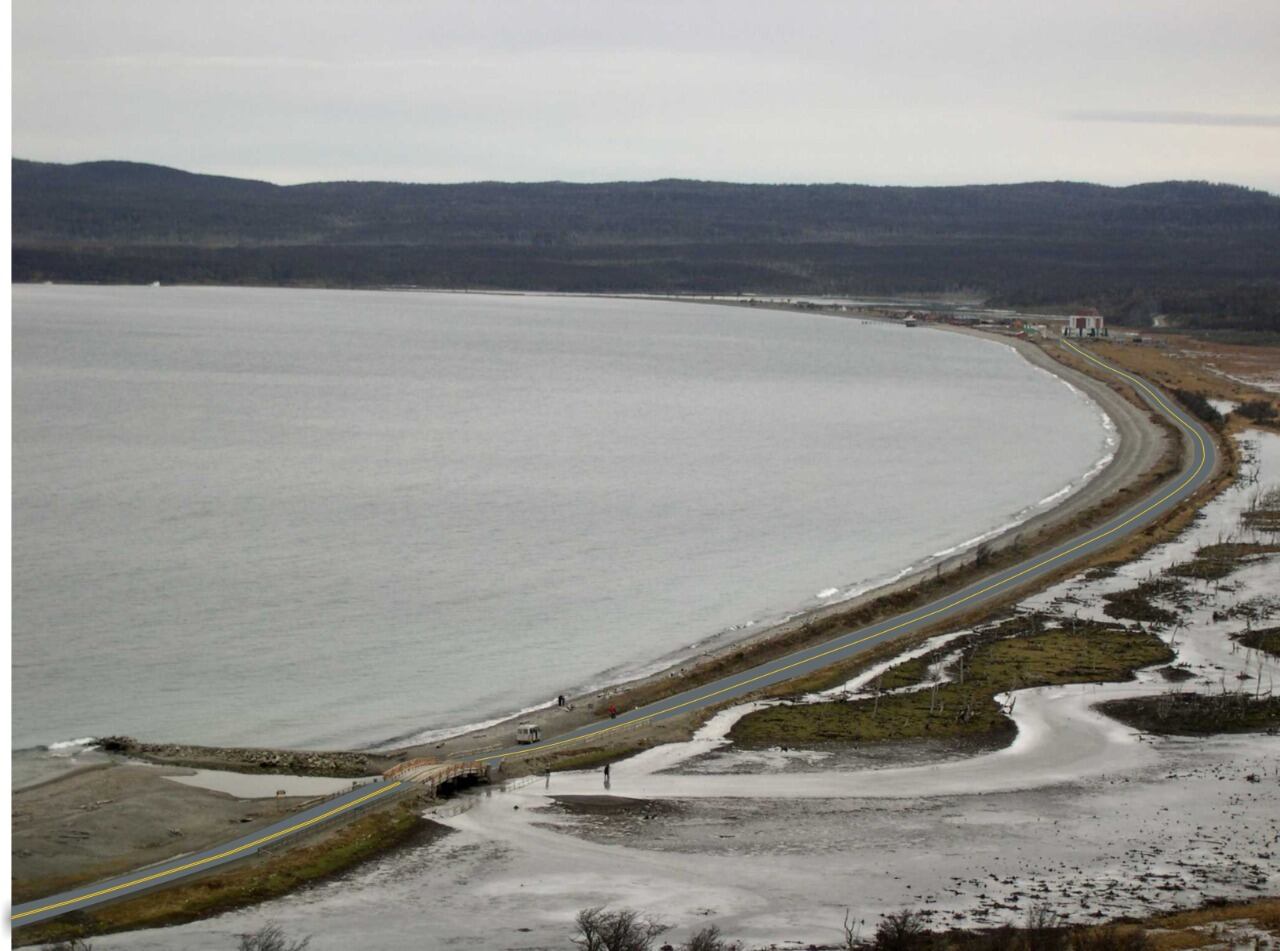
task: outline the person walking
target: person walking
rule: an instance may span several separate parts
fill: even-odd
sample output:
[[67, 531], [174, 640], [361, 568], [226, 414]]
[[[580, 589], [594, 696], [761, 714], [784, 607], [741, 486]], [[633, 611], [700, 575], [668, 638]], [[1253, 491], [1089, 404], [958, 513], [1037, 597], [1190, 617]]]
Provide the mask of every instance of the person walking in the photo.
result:
[[604, 787], [608, 790], [611, 786], [611, 773], [610, 764], [605, 764], [603, 771], [603, 777]]
[[545, 788], [549, 789], [549, 785], [551, 776], [551, 769], [548, 767], [545, 771]]

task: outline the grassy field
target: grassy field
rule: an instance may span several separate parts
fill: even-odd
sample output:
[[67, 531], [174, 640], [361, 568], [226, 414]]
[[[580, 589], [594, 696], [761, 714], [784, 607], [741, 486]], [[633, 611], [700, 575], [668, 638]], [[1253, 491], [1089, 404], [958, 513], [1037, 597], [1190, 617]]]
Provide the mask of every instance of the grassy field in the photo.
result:
[[1199, 549], [1191, 561], [1171, 566], [1169, 574], [1203, 580], [1216, 580], [1227, 576], [1252, 559], [1262, 555], [1280, 552], [1280, 544], [1227, 542], [1206, 546]]
[[1109, 701], [1098, 706], [1102, 712], [1135, 728], [1150, 733], [1177, 735], [1205, 735], [1225, 733], [1280, 731], [1280, 697], [1255, 697], [1247, 690], [1210, 695], [1188, 693], [1170, 693], [1153, 696]]
[[1160, 626], [1167, 626], [1176, 622], [1178, 617], [1176, 613], [1155, 604], [1154, 599], [1160, 597], [1176, 597], [1184, 591], [1186, 585], [1174, 578], [1160, 577], [1142, 582], [1133, 588], [1103, 595], [1104, 611], [1111, 618], [1132, 620]]
[[[986, 737], [1013, 732], [1013, 724], [994, 697], [998, 693], [1033, 686], [1129, 679], [1134, 670], [1170, 661], [1174, 655], [1157, 636], [1093, 624], [1079, 624], [1074, 631], [1062, 628], [1033, 631], [1039, 620], [1027, 618], [1008, 622], [964, 649], [961, 658], [951, 666], [951, 682], [913, 692], [884, 695], [850, 701], [781, 705], [752, 713], [737, 722], [729, 737], [743, 746], [802, 745], [810, 743], [895, 741], [926, 738]], [[886, 672], [880, 683], [881, 690], [917, 683], [932, 659], [925, 657], [906, 662]]]
[[[1239, 380], [1234, 380], [1215, 371], [1214, 364], [1223, 364], [1224, 349], [1232, 349], [1241, 360], [1247, 358], [1258, 365], [1246, 368], [1245, 364], [1237, 368], [1237, 372], [1274, 366], [1280, 351], [1274, 347], [1227, 348], [1175, 335], [1163, 336], [1158, 343], [1137, 345], [1119, 342], [1118, 338], [1090, 342], [1090, 348], [1101, 357], [1136, 371], [1145, 377], [1171, 390], [1181, 389], [1211, 397], [1242, 403], [1253, 400], [1276, 402], [1275, 395]], [[1258, 422], [1228, 417], [1231, 428], [1242, 428]], [[1273, 419], [1261, 424], [1274, 430], [1278, 426]]]

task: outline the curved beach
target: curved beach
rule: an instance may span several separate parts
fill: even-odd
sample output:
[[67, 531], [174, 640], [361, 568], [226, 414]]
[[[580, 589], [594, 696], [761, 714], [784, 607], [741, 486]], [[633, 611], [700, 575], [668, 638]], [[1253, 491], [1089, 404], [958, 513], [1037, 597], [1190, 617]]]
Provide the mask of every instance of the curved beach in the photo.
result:
[[[700, 667], [717, 665], [735, 655], [786, 643], [808, 626], [873, 607], [926, 581], [951, 576], [973, 569], [977, 549], [991, 556], [1016, 546], [1042, 546], [1079, 525], [1080, 518], [1131, 496], [1143, 484], [1171, 463], [1172, 439], [1168, 431], [1147, 411], [1125, 397], [1122, 390], [1053, 358], [1038, 346], [1017, 338], [993, 339], [990, 335], [956, 328], [932, 328], [937, 331], [974, 336], [994, 346], [1007, 346], [1032, 364], [1089, 396], [1114, 428], [1118, 440], [1110, 462], [1059, 503], [997, 533], [982, 537], [980, 546], [968, 545], [942, 558], [925, 558], [888, 583], [787, 619], [782, 623], [748, 632], [729, 631], [696, 645], [696, 652], [674, 657], [646, 676], [610, 684], [573, 699], [574, 709], [560, 709], [554, 700], [544, 707], [522, 710], [475, 727], [463, 727], [457, 731], [431, 731], [416, 742], [393, 744], [379, 748], [392, 756], [455, 755], [460, 751], [481, 751], [507, 743], [517, 722], [535, 722], [551, 733], [563, 733], [594, 720], [609, 702], [636, 694], [676, 693]], [[680, 730], [664, 739], [685, 735]]]
[[[1097, 408], [993, 342], [810, 314], [619, 300], [194, 288], [138, 289], [25, 288], [16, 301], [15, 427], [15, 649], [27, 672], [15, 686], [15, 742], [20, 748], [111, 732], [185, 743], [322, 749], [397, 745], [429, 728], [456, 728], [682, 659], [759, 632], [799, 610], [828, 603], [1031, 512], [1107, 454]], [[67, 446], [58, 433], [89, 423], [99, 435]], [[147, 711], [164, 710], [162, 737]], [[78, 598], [65, 598], [66, 578], [75, 577]], [[130, 414], [104, 412], [127, 400]]]

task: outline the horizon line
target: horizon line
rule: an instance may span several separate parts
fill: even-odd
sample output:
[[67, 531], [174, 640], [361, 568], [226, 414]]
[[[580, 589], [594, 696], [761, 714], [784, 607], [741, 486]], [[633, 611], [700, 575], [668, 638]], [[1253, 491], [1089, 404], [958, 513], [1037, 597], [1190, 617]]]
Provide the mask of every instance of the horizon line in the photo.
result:
[[195, 171], [177, 166], [133, 159], [93, 159], [69, 162], [25, 158], [12, 154], [11, 161], [68, 168], [91, 165], [133, 165], [159, 169], [195, 176], [230, 179], [285, 188], [340, 184], [439, 187], [483, 185], [567, 185], [571, 186], [650, 185], [671, 182], [768, 188], [845, 187], [888, 189], [946, 189], [1015, 187], [1031, 185], [1074, 185], [1112, 189], [1122, 189], [1164, 184], [1192, 184], [1234, 188], [1280, 197], [1280, 193], [1269, 189], [1227, 181], [1180, 178], [1143, 180], [1116, 185], [1081, 179], [1034, 179], [999, 182], [969, 182], [949, 184], [914, 184], [843, 181], [759, 181], [669, 176], [647, 179], [628, 179], [624, 178], [589, 180], [551, 179], [498, 179], [490, 178], [449, 181], [418, 181], [405, 179], [345, 178], [321, 179], [293, 182], [281, 182], [263, 178], [217, 172]]

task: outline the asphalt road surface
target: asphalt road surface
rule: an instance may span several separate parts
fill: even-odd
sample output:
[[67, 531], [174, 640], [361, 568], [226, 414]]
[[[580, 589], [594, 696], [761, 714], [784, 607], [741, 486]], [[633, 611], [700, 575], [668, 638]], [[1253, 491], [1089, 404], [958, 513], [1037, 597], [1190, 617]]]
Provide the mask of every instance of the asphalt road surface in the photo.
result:
[[[1153, 385], [1099, 359], [1080, 346], [1064, 341], [1064, 346], [1130, 383], [1143, 400], [1182, 431], [1189, 449], [1183, 470], [1143, 499], [1099, 527], [910, 612], [805, 649], [748, 670], [540, 742], [457, 757], [497, 765], [508, 758], [562, 748], [590, 739], [606, 739], [616, 733], [743, 697], [757, 690], [817, 671], [892, 639], [968, 612], [1091, 555], [1150, 524], [1191, 496], [1212, 476], [1216, 466], [1216, 446], [1205, 428]], [[345, 812], [363, 808], [394, 793], [403, 783], [375, 782], [225, 845], [12, 908], [11, 920], [15, 928], [165, 886], [243, 857]]]
[[182, 880], [254, 854], [266, 847], [351, 811], [362, 808], [375, 801], [390, 798], [407, 784], [380, 780], [361, 786], [250, 834], [211, 849], [183, 856], [43, 899], [14, 906], [10, 916], [14, 927], [48, 920], [65, 914], [174, 884]]

